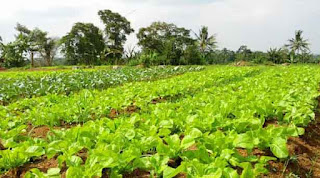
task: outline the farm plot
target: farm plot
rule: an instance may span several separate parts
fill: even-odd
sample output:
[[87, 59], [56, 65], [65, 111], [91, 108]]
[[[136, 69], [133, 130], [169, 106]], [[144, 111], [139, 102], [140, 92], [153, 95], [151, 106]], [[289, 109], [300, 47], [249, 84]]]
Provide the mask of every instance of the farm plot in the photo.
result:
[[12, 72], [0, 74], [0, 104], [4, 105], [22, 98], [28, 98], [47, 95], [48, 94], [63, 94], [68, 95], [74, 92], [76, 92], [82, 89], [104, 89], [112, 86], [116, 86], [128, 82], [150, 80], [156, 80], [154, 79], [165, 78], [174, 75], [182, 74], [189, 71], [195, 71], [202, 70], [204, 67], [156, 67], [144, 69], [126, 67], [119, 70], [101, 70], [79, 71], [49, 72], [37, 72], [29, 73], [31, 72], [24, 73], [20, 72], [12, 73]]
[[[91, 88], [68, 94], [47, 93], [40, 97], [20, 100], [0, 107], [0, 139], [0, 171], [4, 177], [144, 177], [250, 177], [295, 174], [300, 174], [287, 169], [289, 161], [294, 156], [287, 145], [293, 140], [303, 138], [310, 131], [303, 129], [316, 120], [315, 114], [318, 103], [316, 99], [319, 95], [320, 68], [313, 66], [271, 67], [242, 67], [216, 66], [202, 71], [190, 72], [174, 77], [152, 81], [130, 82], [116, 87], [99, 90]], [[285, 163], [277, 175], [271, 165]], [[316, 168], [310, 175], [318, 174]]]

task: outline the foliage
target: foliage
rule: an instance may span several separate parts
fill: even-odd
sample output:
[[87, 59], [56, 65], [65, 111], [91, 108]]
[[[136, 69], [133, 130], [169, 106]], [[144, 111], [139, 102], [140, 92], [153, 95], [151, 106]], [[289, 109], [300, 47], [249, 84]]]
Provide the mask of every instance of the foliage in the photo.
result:
[[59, 39], [55, 38], [51, 38], [45, 37], [41, 44], [41, 47], [40, 54], [45, 60], [48, 66], [52, 66], [53, 61], [55, 56], [57, 53], [58, 47], [58, 43]]
[[47, 32], [44, 32], [37, 28], [30, 30], [25, 26], [22, 25], [18, 23], [16, 27], [14, 28], [18, 31], [19, 35], [15, 37], [20, 39], [18, 40], [23, 40], [25, 44], [25, 49], [23, 50], [27, 52], [30, 54], [31, 66], [34, 67], [34, 57], [35, 53], [40, 51], [41, 49], [41, 44], [45, 41], [47, 34]]
[[251, 54], [252, 62], [259, 64], [264, 63], [267, 61], [267, 54], [263, 52], [259, 51], [256, 51]]
[[181, 63], [181, 58], [185, 49], [186, 49], [188, 45], [194, 45], [194, 40], [190, 36], [190, 31], [184, 28], [178, 27], [176, 25], [163, 22], [153, 22], [149, 27], [141, 28], [138, 33], [137, 37], [139, 41], [138, 43], [142, 48], [145, 53], [156, 53], [170, 61], [170, 64], [177, 65]]
[[26, 59], [24, 54], [25, 54], [28, 43], [27, 45], [23, 36], [19, 35], [16, 40], [5, 45], [6, 44], [1, 44], [2, 54], [1, 52], [1, 57], [3, 61], [2, 65], [7, 68], [16, 67], [20, 67], [24, 66]]
[[[306, 54], [310, 51], [309, 47], [309, 43], [308, 40], [304, 39], [302, 36], [303, 31], [301, 30], [299, 30], [295, 32], [295, 37], [291, 39], [287, 40], [290, 42], [286, 46], [290, 48], [292, 53], [291, 56], [291, 62], [294, 62], [294, 60], [298, 60], [298, 61], [302, 59], [302, 61], [304, 56], [300, 56]], [[299, 59], [294, 59], [297, 58]], [[303, 57], [301, 58], [298, 57]]]
[[205, 64], [204, 58], [205, 57], [201, 56], [201, 52], [199, 50], [198, 46], [194, 45], [188, 45], [184, 52], [183, 57], [184, 62], [180, 62], [180, 64], [197, 65], [201, 65]]
[[252, 58], [251, 57], [252, 52], [247, 46], [243, 45], [244, 46], [240, 46], [240, 47], [236, 52], [235, 61], [251, 61]]
[[203, 26], [199, 31], [199, 34], [197, 34], [195, 33], [197, 40], [197, 44], [199, 47], [202, 58], [204, 58], [211, 52], [216, 48], [216, 37], [214, 35], [210, 36], [209, 35], [208, 31], [208, 27]]
[[235, 61], [235, 52], [231, 50], [226, 49], [228, 48], [224, 48], [221, 50], [215, 50], [207, 55], [206, 59], [209, 65], [210, 64], [222, 64], [229, 63]]
[[[37, 169], [30, 170], [25, 176], [59, 176], [59, 171], [67, 167], [66, 177], [99, 177], [103, 176], [118, 177], [129, 175], [137, 170], [147, 173], [151, 176], [171, 178], [181, 174], [190, 177], [258, 177], [268, 174], [268, 161], [287, 158], [289, 154], [286, 144], [289, 137], [297, 137], [304, 134], [304, 127], [315, 119], [314, 109], [317, 103], [315, 99], [319, 96], [318, 87], [320, 79], [319, 67], [313, 66], [240, 67], [222, 66], [216, 66], [197, 72], [192, 72], [161, 80], [130, 83], [100, 91], [96, 90], [83, 90], [68, 96], [51, 94], [41, 97], [22, 100], [0, 108], [0, 133], [1, 143], [8, 149], [0, 150], [0, 170], [2, 174], [8, 170], [22, 165], [42, 156], [50, 158], [57, 158], [59, 166], [44, 173]], [[26, 130], [28, 123], [32, 123], [34, 127], [46, 125], [50, 127], [50, 131], [45, 138], [32, 138]], [[253, 148], [271, 152], [273, 156], [256, 155], [252, 153]], [[132, 113], [123, 113], [127, 107], [134, 105], [140, 109]], [[69, 123], [78, 124], [73, 127], [56, 129], [62, 123]], [[271, 118], [277, 118], [277, 126], [264, 124]], [[110, 118], [109, 114], [115, 110], [119, 111], [116, 118]], [[79, 153], [87, 149], [85, 160], [81, 157]], [[239, 150], [247, 151], [248, 156], [240, 155]], [[161, 102], [154, 103], [155, 99], [165, 99]], [[181, 70], [179, 66], [171, 70]], [[236, 171], [241, 168], [241, 172]]]
[[280, 64], [286, 62], [288, 59], [288, 53], [285, 49], [281, 48], [277, 49], [278, 48], [269, 48], [271, 49], [267, 52], [268, 56], [269, 57], [267, 57], [269, 61], [271, 61], [276, 64]]
[[110, 10], [99, 10], [98, 14], [105, 27], [104, 31], [105, 31], [107, 42], [107, 49], [105, 58], [106, 57], [107, 58], [111, 56], [111, 58], [121, 58], [124, 50], [123, 46], [127, 39], [126, 36], [129, 35], [135, 31], [131, 28], [130, 22], [125, 18], [118, 13], [113, 12]]
[[71, 64], [83, 64], [90, 65], [97, 64], [101, 58], [101, 55], [105, 48], [105, 43], [104, 45], [103, 37], [98, 27], [97, 27], [90, 23], [76, 23], [72, 28], [70, 32], [61, 39], [62, 48], [62, 52], [70, 63]]
[[304, 39], [302, 36], [303, 31], [301, 30], [299, 30], [295, 32], [295, 38], [289, 39], [289, 44], [287, 46], [293, 51], [298, 54], [302, 53], [300, 52], [305, 52], [309, 51], [309, 45], [308, 40]]
[[[109, 70], [87, 71], [60, 72], [56, 72], [42, 75], [38, 74], [36, 76], [30, 75], [17, 75], [15, 78], [11, 73], [9, 76], [0, 76], [1, 81], [0, 86], [0, 103], [6, 103], [23, 98], [29, 98], [37, 96], [43, 96], [49, 94], [63, 94], [68, 95], [83, 89], [104, 89], [112, 86], [119, 85], [126, 82], [145, 80], [150, 80], [156, 78], [164, 77], [176, 74], [180, 74], [189, 71], [196, 70], [193, 68], [179, 68], [179, 70], [175, 70], [171, 66], [164, 69], [155, 67], [156, 68], [144, 69], [138, 69], [126, 68], [119, 70]], [[146, 59], [142, 62], [148, 67], [152, 61]]]

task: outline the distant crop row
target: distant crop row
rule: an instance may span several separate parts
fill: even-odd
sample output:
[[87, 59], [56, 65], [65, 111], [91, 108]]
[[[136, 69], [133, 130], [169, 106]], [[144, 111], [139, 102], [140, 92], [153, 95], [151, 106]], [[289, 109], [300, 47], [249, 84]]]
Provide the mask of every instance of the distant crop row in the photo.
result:
[[146, 69], [132, 68], [125, 68], [118, 70], [99, 70], [85, 71], [63, 72], [44, 73], [38, 76], [27, 73], [19, 74], [13, 74], [12, 76], [4, 75], [0, 76], [1, 81], [0, 84], [0, 103], [7, 104], [21, 98], [29, 98], [47, 95], [48, 94], [63, 94], [68, 95], [74, 92], [76, 92], [82, 89], [104, 89], [113, 86], [119, 85], [127, 82], [149, 80], [153, 80], [187, 72], [201, 70], [203, 67], [155, 67]]

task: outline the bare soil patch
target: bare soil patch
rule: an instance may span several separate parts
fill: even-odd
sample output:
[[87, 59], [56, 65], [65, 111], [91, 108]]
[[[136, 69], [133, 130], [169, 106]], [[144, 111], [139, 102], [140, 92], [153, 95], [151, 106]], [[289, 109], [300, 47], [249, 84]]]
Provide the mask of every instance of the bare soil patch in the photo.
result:
[[141, 109], [141, 108], [137, 106], [132, 104], [132, 105], [127, 106], [125, 109], [118, 110], [113, 108], [110, 111], [110, 112], [107, 117], [112, 118], [110, 119], [114, 119], [118, 117], [119, 117], [119, 116], [124, 114], [124, 115], [128, 114], [126, 115], [130, 115], [132, 114], [140, 111]]
[[157, 97], [159, 98], [152, 99], [151, 102], [153, 104], [162, 103], [166, 102], [166, 99], [163, 97]]
[[138, 169], [134, 170], [133, 172], [124, 174], [123, 177], [126, 178], [147, 178], [151, 177], [150, 172]]
[[29, 171], [34, 168], [38, 168], [41, 172], [46, 172], [51, 168], [58, 168], [58, 162], [57, 157], [56, 157], [49, 159], [48, 160], [46, 156], [41, 156], [43, 157], [33, 160], [29, 163], [14, 169], [12, 169], [3, 175], [2, 174], [2, 178], [23, 178], [25, 174]]
[[55, 126], [51, 128], [50, 127], [46, 125], [40, 126], [34, 126], [30, 123], [27, 123], [27, 126], [26, 133], [24, 133], [21, 135], [29, 136], [33, 138], [40, 138], [45, 139], [50, 131], [53, 129], [55, 130], [68, 129], [69, 129], [78, 125], [83, 125], [83, 123], [66, 123], [65, 121], [61, 121], [60, 124], [60, 126]]

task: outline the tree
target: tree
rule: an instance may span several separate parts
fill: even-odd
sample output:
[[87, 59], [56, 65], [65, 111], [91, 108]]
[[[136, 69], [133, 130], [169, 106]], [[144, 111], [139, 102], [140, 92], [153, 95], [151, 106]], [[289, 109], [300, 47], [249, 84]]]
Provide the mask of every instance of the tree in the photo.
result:
[[47, 36], [44, 40], [43, 42], [42, 40], [40, 54], [46, 62], [48, 66], [51, 66], [54, 58], [57, 52], [58, 47], [58, 43], [59, 39], [57, 38], [47, 38]]
[[137, 35], [138, 40], [139, 40], [138, 44], [141, 46], [144, 53], [156, 53], [163, 56], [159, 58], [165, 58], [170, 59], [170, 63], [174, 65], [178, 65], [183, 54], [188, 45], [194, 45], [194, 40], [190, 36], [190, 31], [184, 28], [178, 27], [176, 25], [163, 22], [153, 22], [150, 26], [140, 29]]
[[286, 61], [288, 58], [288, 54], [286, 49], [282, 48], [276, 49], [278, 48], [271, 48], [267, 51], [267, 55], [268, 61], [270, 61], [274, 63], [278, 64], [286, 62]]
[[124, 50], [123, 46], [127, 39], [127, 37], [126, 36], [134, 32], [129, 21], [118, 13], [113, 12], [110, 10], [99, 10], [98, 14], [105, 27], [104, 31], [106, 35], [107, 49], [106, 53], [113, 54], [113, 57], [117, 58], [121, 58], [122, 55]]
[[245, 61], [249, 61], [251, 60], [251, 56], [252, 52], [247, 46], [243, 45], [237, 50], [236, 55], [236, 61], [244, 60]]
[[294, 57], [296, 54], [299, 55], [302, 53], [308, 53], [310, 51], [309, 48], [309, 44], [307, 39], [303, 39], [302, 35], [303, 31], [301, 30], [299, 30], [295, 32], [295, 37], [291, 39], [287, 40], [290, 42], [286, 46], [290, 48], [292, 52], [291, 59], [291, 63], [292, 61], [293, 63]]
[[149, 27], [141, 28], [139, 30], [137, 37], [139, 41], [138, 44], [146, 51], [150, 51], [154, 52], [161, 53], [165, 47], [166, 43], [171, 40], [175, 40], [176, 46], [182, 49], [183, 48], [190, 44], [193, 44], [194, 40], [190, 37], [190, 30], [188, 30], [184, 28], [177, 27], [176, 25], [163, 22], [153, 22]]
[[204, 26], [199, 30], [199, 34], [197, 34], [195, 33], [197, 39], [197, 43], [199, 47], [201, 54], [202, 58], [205, 58], [208, 53], [213, 51], [216, 47], [217, 42], [216, 41], [216, 37], [213, 35], [209, 36], [208, 29], [209, 28]]
[[261, 51], [254, 51], [250, 56], [250, 61], [254, 62], [255, 63], [259, 63], [257, 64], [263, 63], [267, 61], [267, 54]]
[[310, 52], [306, 51], [307, 52], [302, 52], [302, 53], [298, 55], [298, 59], [302, 62], [304, 63], [308, 62], [312, 62], [313, 58], [313, 56]]
[[3, 43], [1, 35], [0, 38], [0, 64], [4, 63], [4, 53], [5, 45]]
[[30, 30], [25, 26], [22, 25], [18, 23], [16, 27], [15, 28], [19, 33], [16, 37], [16, 38], [20, 38], [20, 40], [23, 40], [26, 45], [24, 46], [26, 47], [25, 51], [26, 51], [30, 54], [31, 66], [34, 67], [34, 57], [35, 53], [40, 51], [41, 49], [41, 45], [45, 39], [47, 35], [47, 32], [41, 31], [40, 29], [36, 28], [32, 30]]
[[201, 65], [205, 64], [204, 58], [202, 58], [201, 53], [197, 45], [188, 45], [185, 51], [183, 56], [185, 61], [179, 64], [186, 64], [197, 65]]
[[105, 48], [105, 46], [102, 34], [99, 29], [99, 28], [95, 26], [91, 23], [76, 23], [72, 28], [70, 32], [61, 39], [62, 48], [61, 52], [65, 54], [66, 59], [72, 64], [81, 64], [92, 65], [98, 63]]
[[25, 53], [27, 48], [27, 44], [25, 42], [25, 38], [20, 35], [18, 36], [17, 36], [16, 40], [5, 45], [3, 43], [1, 44], [2, 52], [0, 57], [2, 58], [3, 66], [7, 68], [14, 67], [22, 67], [25, 63], [25, 58], [24, 53]]

